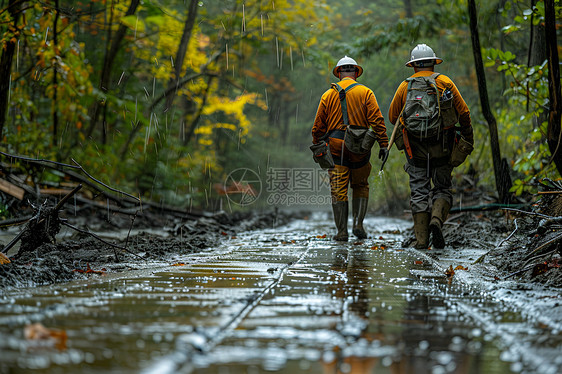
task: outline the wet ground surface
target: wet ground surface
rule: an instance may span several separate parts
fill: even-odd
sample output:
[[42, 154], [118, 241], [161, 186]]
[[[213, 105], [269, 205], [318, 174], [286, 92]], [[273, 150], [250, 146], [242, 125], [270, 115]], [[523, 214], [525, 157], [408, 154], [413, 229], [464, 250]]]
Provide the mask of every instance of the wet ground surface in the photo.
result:
[[[371, 237], [361, 242], [336, 243], [323, 236], [334, 231], [328, 215], [320, 215], [279, 228], [242, 233], [223, 242], [220, 247], [151, 264], [149, 269], [105, 275], [94, 274], [87, 280], [51, 286], [3, 291], [0, 296], [0, 373], [247, 373], [276, 372], [290, 373], [561, 373], [562, 313], [558, 291], [498, 279], [494, 268], [472, 264], [485, 250], [471, 249], [422, 252], [401, 248], [402, 233], [412, 223], [396, 219], [372, 218], [365, 223]], [[65, 333], [66, 338], [26, 339], [27, 327], [35, 323]], [[444, 274], [450, 265], [457, 269], [451, 278]]]

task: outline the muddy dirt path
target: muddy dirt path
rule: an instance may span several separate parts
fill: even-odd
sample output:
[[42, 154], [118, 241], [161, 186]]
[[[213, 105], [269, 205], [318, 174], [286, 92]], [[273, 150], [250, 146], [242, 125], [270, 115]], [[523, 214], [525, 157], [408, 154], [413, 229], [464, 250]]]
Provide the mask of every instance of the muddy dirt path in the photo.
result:
[[[336, 243], [322, 236], [332, 230], [330, 219], [321, 214], [306, 220], [300, 220], [281, 228], [242, 233], [207, 251], [174, 259], [174, 263], [155, 262], [147, 269], [102, 276], [94, 274], [88, 280], [46, 287], [13, 290], [0, 294], [0, 373], [257, 373], [274, 371], [288, 373], [554, 373], [562, 371], [560, 355], [562, 319], [559, 294], [541, 288], [497, 280], [494, 268], [471, 264], [484, 251], [467, 248], [461, 252], [446, 249], [439, 254], [401, 249], [402, 233], [411, 223], [397, 219], [371, 218], [365, 222], [372, 237], [362, 242]], [[30, 327], [37, 322], [53, 333], [49, 339], [29, 338]], [[445, 274], [449, 266], [459, 267], [451, 278]]]

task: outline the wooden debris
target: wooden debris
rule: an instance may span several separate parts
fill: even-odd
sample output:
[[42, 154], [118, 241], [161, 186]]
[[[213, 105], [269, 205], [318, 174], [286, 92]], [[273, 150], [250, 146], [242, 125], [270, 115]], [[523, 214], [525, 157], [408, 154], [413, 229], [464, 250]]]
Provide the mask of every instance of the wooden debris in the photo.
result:
[[23, 199], [25, 192], [25, 190], [3, 179], [0, 179], [0, 191], [2, 191], [16, 198], [21, 201]]
[[506, 277], [506, 279], [521, 274], [529, 272], [530, 277], [533, 278], [554, 268], [560, 267], [557, 261], [557, 257], [561, 251], [560, 247], [562, 243], [562, 233], [559, 232], [562, 219], [562, 183], [545, 178], [538, 185], [542, 190], [537, 193], [540, 198], [534, 206], [536, 211], [526, 213], [533, 217], [533, 222], [536, 223], [535, 229], [528, 234], [533, 237], [533, 245], [526, 255], [523, 259], [520, 269], [513, 272]]

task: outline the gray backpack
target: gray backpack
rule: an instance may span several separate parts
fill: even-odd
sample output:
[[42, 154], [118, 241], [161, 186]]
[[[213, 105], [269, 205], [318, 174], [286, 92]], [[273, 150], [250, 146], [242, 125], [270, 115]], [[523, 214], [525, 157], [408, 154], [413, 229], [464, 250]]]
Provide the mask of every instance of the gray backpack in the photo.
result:
[[408, 83], [406, 100], [402, 115], [405, 127], [408, 133], [421, 139], [436, 137], [442, 128], [442, 123], [440, 101], [440, 95], [435, 80], [439, 73], [434, 73], [430, 76], [424, 77], [411, 77], [406, 80]]

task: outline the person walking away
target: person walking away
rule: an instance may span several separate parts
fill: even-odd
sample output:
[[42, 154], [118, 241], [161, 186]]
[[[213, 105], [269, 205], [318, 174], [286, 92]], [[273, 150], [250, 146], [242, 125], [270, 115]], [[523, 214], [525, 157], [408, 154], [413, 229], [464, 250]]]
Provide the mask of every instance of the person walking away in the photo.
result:
[[[329, 144], [329, 148], [335, 163], [334, 167], [328, 170], [330, 182], [333, 216], [338, 233], [332, 238], [337, 241], [348, 241], [348, 187], [351, 186], [353, 198], [352, 202], [353, 234], [360, 239], [366, 238], [367, 234], [363, 226], [363, 221], [367, 210], [369, 194], [368, 178], [371, 170], [370, 158], [372, 145], [376, 139], [380, 145], [379, 158], [386, 160], [388, 140], [385, 123], [373, 91], [364, 85], [357, 83], [357, 78], [363, 74], [363, 68], [352, 58], [346, 56], [339, 60], [332, 72], [340, 81], [332, 84], [330, 88], [322, 95], [312, 129], [312, 136], [314, 145], [327, 138]], [[359, 148], [353, 142], [357, 142], [355, 135], [356, 130], [363, 134], [359, 139], [359, 143], [364, 145]]]
[[430, 241], [434, 248], [443, 249], [445, 245], [442, 230], [443, 224], [446, 220], [453, 200], [452, 189], [452, 169], [463, 162], [473, 148], [473, 133], [469, 109], [453, 81], [445, 75], [434, 72], [434, 67], [443, 62], [427, 44], [418, 44], [411, 52], [410, 60], [404, 65], [414, 68], [414, 74], [399, 85], [389, 108], [389, 120], [398, 126], [395, 143], [398, 149], [404, 149], [407, 161], [404, 167], [409, 176], [410, 192], [410, 205], [414, 222], [415, 249], [428, 249]]

